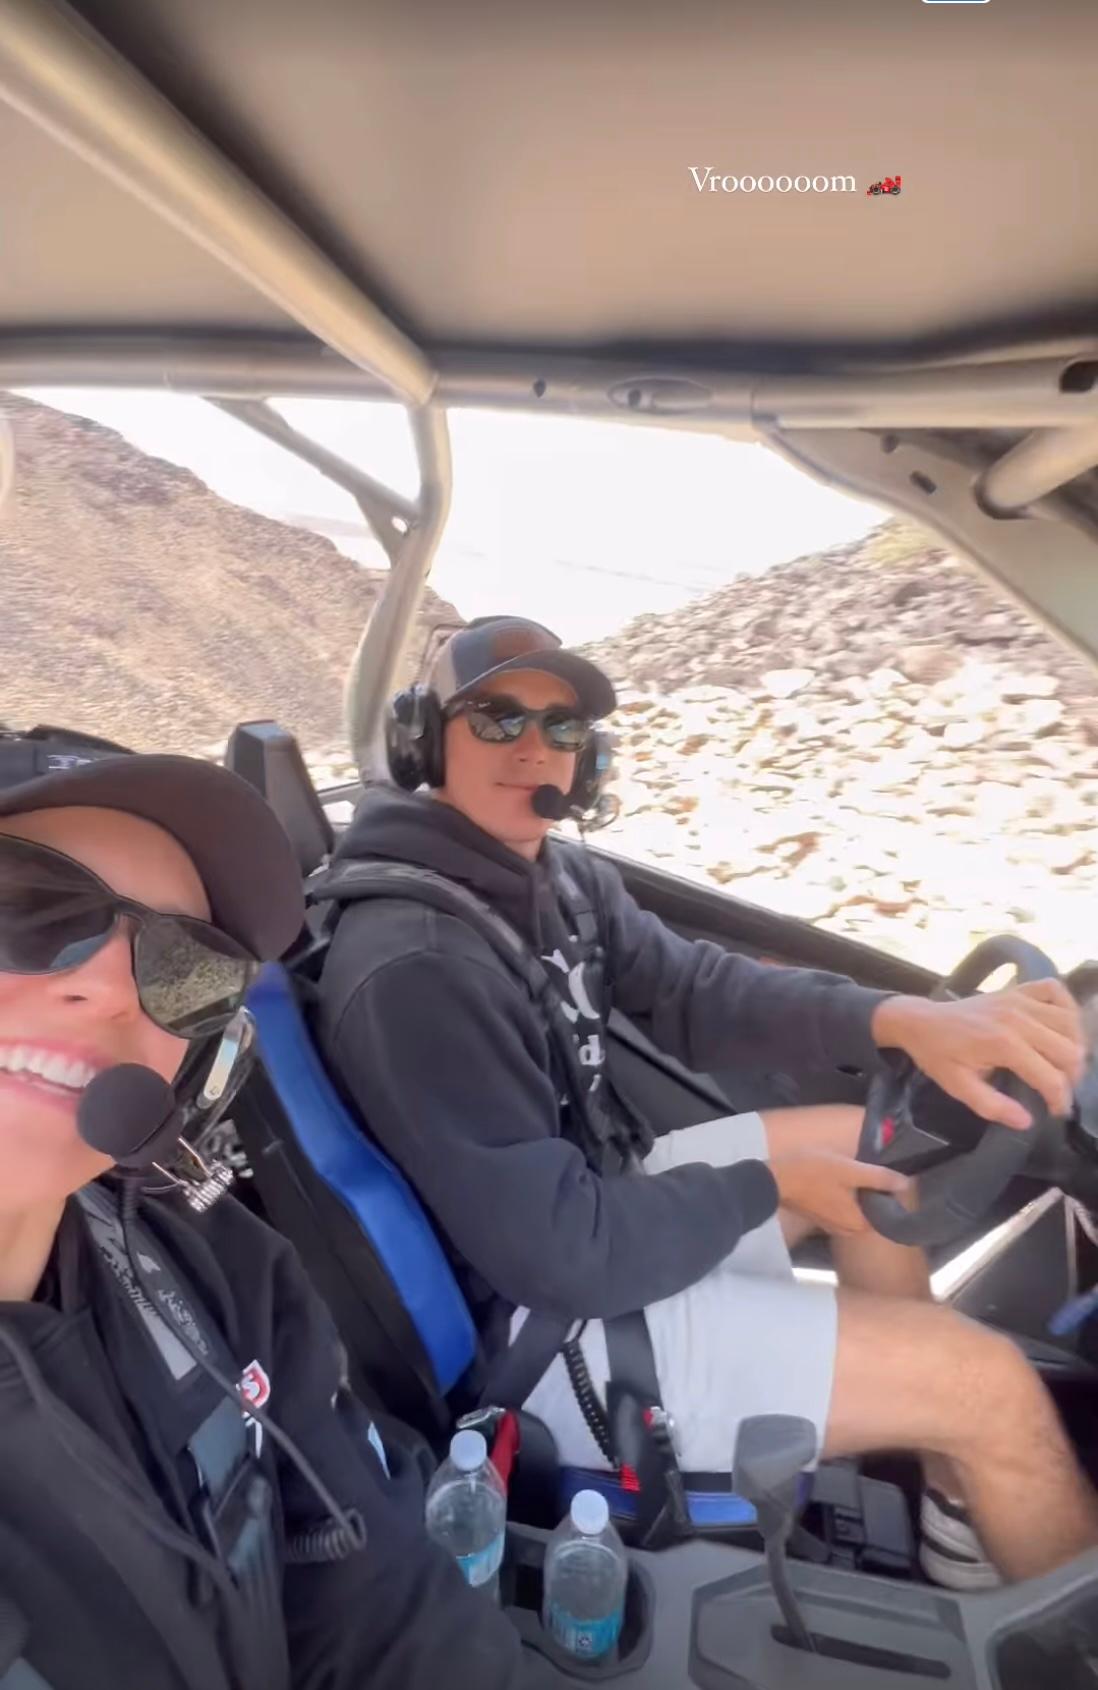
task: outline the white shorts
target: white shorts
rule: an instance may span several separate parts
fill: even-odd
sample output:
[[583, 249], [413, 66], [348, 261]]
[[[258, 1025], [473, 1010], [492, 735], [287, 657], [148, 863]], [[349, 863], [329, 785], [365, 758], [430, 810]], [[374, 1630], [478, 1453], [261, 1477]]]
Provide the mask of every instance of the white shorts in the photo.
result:
[[[730, 1255], [698, 1283], [646, 1310], [664, 1406], [675, 1422], [678, 1459], [684, 1472], [730, 1472], [740, 1420], [774, 1411], [808, 1418], [815, 1426], [821, 1447], [830, 1409], [838, 1315], [832, 1286], [797, 1282], [778, 1219], [776, 1215], [743, 1238]], [[718, 1167], [769, 1155], [764, 1123], [758, 1114], [744, 1114], [674, 1131], [659, 1140], [643, 1165], [648, 1174], [699, 1161]], [[608, 1466], [582, 1417], [562, 1358], [558, 1356], [524, 1405], [552, 1430], [564, 1465], [605, 1470]], [[604, 1404], [609, 1369], [602, 1322], [588, 1323], [579, 1342], [594, 1386]], [[512, 1317], [512, 1340], [527, 1314], [521, 1309]]]

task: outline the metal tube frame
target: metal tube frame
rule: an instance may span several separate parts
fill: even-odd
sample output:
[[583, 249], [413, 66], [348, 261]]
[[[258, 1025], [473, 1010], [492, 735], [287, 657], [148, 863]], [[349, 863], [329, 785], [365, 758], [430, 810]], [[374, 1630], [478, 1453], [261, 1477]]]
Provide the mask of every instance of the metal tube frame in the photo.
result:
[[398, 679], [415, 616], [449, 512], [452, 480], [449, 435], [445, 415], [437, 406], [425, 406], [412, 413], [411, 420], [421, 478], [420, 494], [412, 503], [293, 428], [266, 401], [213, 399], [210, 403], [308, 463], [351, 494], [389, 557], [390, 575], [383, 594], [370, 615], [351, 662], [345, 686], [344, 703], [351, 749], [363, 784], [384, 780], [388, 771], [383, 728], [385, 707]]
[[[364, 776], [380, 772], [378, 741], [382, 713], [449, 509], [452, 469], [444, 405], [477, 405], [616, 417], [779, 441], [787, 432], [937, 429], [1040, 429], [983, 472], [977, 490], [978, 508], [1002, 515], [1031, 504], [1098, 461], [1098, 342], [1030, 354], [799, 377], [776, 376], [655, 360], [629, 362], [540, 353], [476, 356], [455, 350], [431, 360], [357, 286], [132, 66], [61, 0], [0, 0], [0, 97], [217, 257], [316, 338], [243, 336], [233, 345], [210, 338], [145, 335], [0, 335], [0, 387], [85, 382], [110, 386], [169, 386], [207, 396], [349, 489], [391, 558], [391, 579], [362, 637], [347, 685], [350, 736]], [[390, 396], [410, 406], [422, 480], [414, 506], [285, 424], [266, 402], [275, 394]]]
[[450, 509], [452, 478], [449, 434], [444, 412], [430, 405], [412, 413], [411, 420], [422, 477], [416, 516], [394, 559], [387, 587], [368, 621], [350, 667], [345, 692], [345, 714], [350, 730], [352, 753], [364, 784], [385, 779], [388, 773], [383, 727], [385, 708], [399, 676], [414, 618]]
[[[828, 428], [1074, 429], [1098, 424], [1098, 342], [1060, 355], [886, 370], [876, 367], [806, 377], [763, 374], [687, 363], [650, 364], [536, 351], [496, 354], [441, 350], [434, 354], [433, 400], [449, 409], [479, 407], [630, 420], [699, 430]], [[232, 341], [201, 334], [38, 333], [33, 335], [0, 333], [0, 387], [79, 385], [173, 390], [206, 396], [392, 398], [392, 392], [376, 373], [296, 336], [238, 334]]]
[[327, 479], [351, 494], [392, 565], [397, 560], [403, 538], [418, 518], [417, 506], [338, 455], [303, 434], [289, 423], [266, 400], [207, 397], [209, 403], [309, 464]]
[[451, 462], [445, 413], [431, 404], [438, 375], [429, 359], [357, 286], [144, 78], [79, 16], [55, 0], [0, 0], [0, 97], [227, 265], [322, 343], [345, 369], [364, 371], [389, 395], [411, 407], [421, 478], [420, 497], [412, 504], [295, 431], [265, 403], [276, 384], [265, 382], [262, 391], [220, 395], [225, 409], [314, 465], [352, 493], [391, 559], [390, 580], [363, 633], [348, 682], [349, 734], [364, 773], [374, 772], [382, 714], [449, 509]]
[[352, 495], [390, 560], [389, 580], [368, 619], [351, 662], [345, 684], [344, 703], [349, 742], [363, 785], [386, 779], [388, 770], [384, 741], [385, 708], [399, 676], [414, 621], [449, 512], [452, 486], [452, 466], [446, 413], [436, 405], [421, 406], [410, 414], [420, 476], [420, 491], [412, 503], [293, 428], [265, 400], [210, 400], [219, 408], [313, 466]]
[[[763, 376], [717, 370], [637, 375], [618, 363], [553, 356], [438, 354], [435, 398], [449, 409], [480, 406], [616, 419], [751, 439], [812, 427], [836, 430], [942, 428], [1034, 431], [982, 474], [974, 495], [991, 514], [1013, 515], [1098, 463], [1098, 347], [1083, 346], [1059, 357], [802, 378]], [[66, 385], [83, 380], [93, 385], [168, 388], [223, 400], [226, 411], [241, 398], [273, 394], [383, 399], [387, 391], [375, 376], [314, 345], [274, 338], [245, 337], [235, 346], [195, 336], [10, 337], [0, 334], [0, 387]]]
[[116, 50], [59, 0], [0, 0], [0, 97], [209, 252], [313, 334], [355, 364], [372, 371], [398, 397], [412, 406], [428, 402], [436, 376], [430, 361], [328, 257]]
[[1021, 511], [1098, 464], [1098, 423], [1071, 428], [1053, 428], [1033, 433], [1013, 447], [986, 469], [975, 488], [975, 496], [991, 514], [1008, 515]]

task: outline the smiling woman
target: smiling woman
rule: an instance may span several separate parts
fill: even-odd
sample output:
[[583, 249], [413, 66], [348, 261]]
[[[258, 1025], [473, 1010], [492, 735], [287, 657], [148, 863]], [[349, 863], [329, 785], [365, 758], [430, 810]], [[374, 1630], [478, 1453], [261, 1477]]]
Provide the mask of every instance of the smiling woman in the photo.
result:
[[[148, 1187], [148, 1172], [172, 1154], [189, 1106], [229, 1048], [257, 962], [275, 960], [299, 934], [304, 910], [296, 857], [273, 813], [257, 793], [226, 770], [189, 759], [133, 755], [46, 729], [24, 738], [0, 734], [0, 1445], [0, 1544], [6, 1616], [15, 1607], [24, 1667], [57, 1690], [102, 1690], [139, 1681], [145, 1690], [227, 1690], [242, 1683], [262, 1686], [475, 1683], [483, 1690], [517, 1690], [518, 1639], [499, 1615], [469, 1596], [456, 1567], [407, 1521], [376, 1457], [377, 1433], [346, 1391], [333, 1324], [283, 1240], [230, 1198], [214, 1206]], [[428, 1635], [402, 1618], [419, 1606], [433, 1616]], [[454, 1678], [448, 1669], [465, 1654], [476, 1677]], [[202, 1605], [193, 1598], [195, 1567], [202, 1573]]]
[[135, 1062], [173, 1082], [187, 1053], [187, 1040], [157, 1025], [145, 1010], [135, 968], [135, 944], [124, 920], [117, 920], [108, 901], [110, 890], [153, 908], [181, 909], [201, 919], [209, 910], [198, 872], [179, 843], [158, 826], [139, 817], [101, 809], [64, 807], [19, 815], [0, 823], [0, 1069], [0, 1207], [9, 1212], [39, 1205], [37, 1256], [48, 1250], [65, 1198], [111, 1166], [111, 1159], [82, 1141], [76, 1119], [83, 1090], [102, 1069]]
[[[223, 771], [181, 759], [132, 757], [87, 741], [47, 734], [0, 738], [0, 1213], [21, 1216], [22, 1263], [3, 1257], [7, 1295], [33, 1293], [26, 1276], [48, 1251], [66, 1198], [109, 1167], [113, 1159], [81, 1138], [78, 1113], [84, 1092], [104, 1069], [135, 1063], [173, 1085], [186, 1065], [188, 1086], [211, 1054], [210, 1041], [225, 1028], [242, 1003], [260, 955], [277, 954], [294, 935], [300, 920], [300, 893], [291, 848], [260, 799]], [[216, 816], [236, 823], [238, 844], [216, 827]], [[254, 890], [257, 872], [266, 894]]]

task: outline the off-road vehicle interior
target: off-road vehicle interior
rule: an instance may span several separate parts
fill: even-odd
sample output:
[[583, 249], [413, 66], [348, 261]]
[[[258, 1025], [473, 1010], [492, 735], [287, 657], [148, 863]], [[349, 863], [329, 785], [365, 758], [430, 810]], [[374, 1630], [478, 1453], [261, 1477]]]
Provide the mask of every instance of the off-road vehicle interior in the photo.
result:
[[[1098, 14], [1078, 0], [782, 0], [629, 8], [609, 0], [555, 6], [263, 0], [0, 0], [0, 388], [164, 389], [205, 399], [349, 490], [389, 561], [387, 588], [359, 639], [345, 699], [358, 781], [317, 791], [288, 721], [241, 722], [225, 760], [267, 797], [291, 834], [307, 886], [321, 875], [361, 786], [388, 778], [382, 724], [452, 500], [449, 415], [466, 407], [620, 421], [759, 443], [820, 480], [922, 523], [1088, 662], [1098, 664], [1098, 234], [1091, 210]], [[545, 1431], [526, 1426], [512, 1481], [504, 1605], [565, 1684], [616, 1677], [640, 1690], [828, 1690], [945, 1684], [967, 1690], [1098, 1684], [1098, 1553], [1034, 1582], [963, 1596], [923, 1583], [914, 1551], [915, 1471], [909, 1457], [824, 1464], [808, 1479], [797, 1428], [771, 1416], [740, 1439], [731, 1479], [685, 1474], [689, 1523], [657, 1547], [643, 1547], [645, 1500], [629, 1477], [562, 1470]], [[621, 1089], [641, 1095], [659, 1130], [794, 1100], [866, 1102], [862, 1155], [920, 1175], [919, 1212], [868, 1199], [879, 1232], [929, 1248], [937, 1296], [1015, 1336], [1050, 1386], [1086, 1467], [1098, 1478], [1098, 1036], [1071, 1114], [1018, 1133], [990, 1127], [904, 1066], [808, 1076], [792, 1047], [783, 1072], [690, 1073], [655, 1049], [641, 1026], [615, 1019], [611, 1062]], [[481, 1391], [476, 1329], [429, 1216], [325, 1073], [309, 1018], [328, 933], [322, 900], [297, 951], [264, 972], [251, 998], [258, 1064], [201, 1151], [236, 1166], [238, 1193], [294, 1242], [339, 1325], [357, 1389], [405, 1425], [409, 1444], [429, 1467]], [[629, 891], [677, 931], [776, 962], [828, 968], [890, 991], [966, 995], [997, 981], [1059, 975], [1058, 957], [1004, 930], [946, 975], [654, 866], [619, 858]], [[613, 1665], [584, 1667], [556, 1652], [538, 1624], [544, 1543], [573, 1493], [602, 1488], [631, 1551], [625, 1630]], [[407, 408], [421, 479], [411, 499], [289, 425], [274, 402], [300, 397], [389, 402]], [[1092, 1019], [1098, 1011], [1098, 965], [1074, 962], [1063, 976]], [[826, 1246], [812, 1243], [797, 1258], [804, 1270], [828, 1272]]]

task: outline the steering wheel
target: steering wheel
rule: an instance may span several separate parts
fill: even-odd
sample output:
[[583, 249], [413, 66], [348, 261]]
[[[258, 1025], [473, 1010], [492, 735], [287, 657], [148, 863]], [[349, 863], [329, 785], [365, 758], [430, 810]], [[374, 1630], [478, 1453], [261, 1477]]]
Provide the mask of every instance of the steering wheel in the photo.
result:
[[[893, 1194], [862, 1190], [858, 1199], [870, 1223], [880, 1234], [900, 1244], [930, 1246], [950, 1242], [983, 1214], [1024, 1167], [1050, 1111], [1044, 1099], [1013, 1074], [997, 1069], [991, 1083], [1022, 1104], [1032, 1115], [1032, 1125], [1023, 1131], [988, 1122], [939, 1091], [903, 1052], [886, 1052], [871, 1082], [858, 1150], [859, 1160], [906, 1171], [932, 1170], [920, 1176], [920, 1207], [908, 1211]], [[1018, 983], [1060, 977], [1052, 961], [1036, 947], [1011, 935], [987, 938], [971, 952], [933, 995], [945, 999], [970, 996], [990, 975], [1006, 964], [1015, 968]], [[971, 1138], [980, 1132], [975, 1148], [959, 1151], [952, 1136]], [[952, 1115], [949, 1137], [934, 1128], [935, 1115], [941, 1124]], [[923, 1104], [917, 1125], [915, 1104]], [[935, 1094], [942, 1108], [932, 1107]]]

